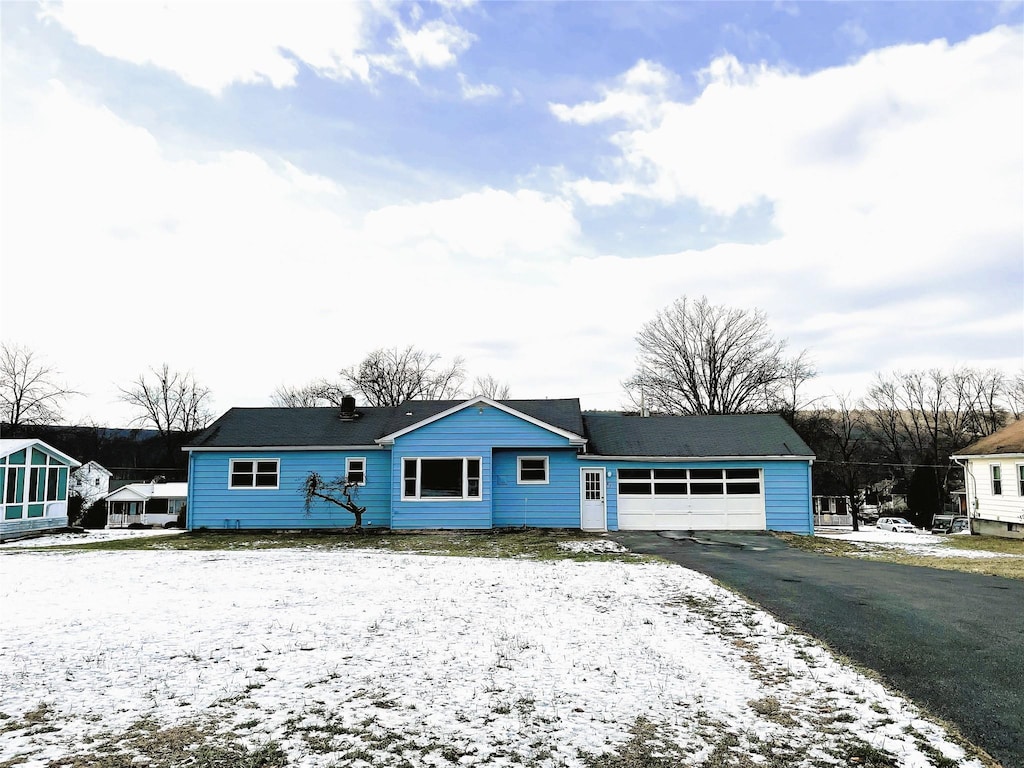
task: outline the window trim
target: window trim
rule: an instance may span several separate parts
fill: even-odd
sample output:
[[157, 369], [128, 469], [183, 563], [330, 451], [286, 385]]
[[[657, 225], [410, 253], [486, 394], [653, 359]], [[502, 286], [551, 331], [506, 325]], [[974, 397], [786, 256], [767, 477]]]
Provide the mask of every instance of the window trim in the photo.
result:
[[990, 488], [992, 496], [1002, 496], [1002, 480], [1001, 469], [1002, 467], [1000, 463], [996, 463], [992, 464], [989, 464], [989, 470]]
[[[228, 489], [234, 491], [268, 491], [279, 490], [281, 478], [280, 458], [257, 457], [239, 457], [229, 459], [228, 484]], [[256, 484], [258, 462], [274, 462], [276, 482], [273, 486]], [[233, 475], [244, 473], [234, 471], [236, 462], [250, 462], [253, 466], [251, 473], [253, 480], [253, 485], [233, 485]]]
[[[517, 467], [516, 476], [518, 485], [546, 485], [550, 484], [550, 464], [548, 455], [521, 455], [517, 457]], [[523, 464], [523, 460], [532, 461], [543, 461], [544, 478], [541, 480], [524, 480], [522, 476]]]
[[1019, 496], [1024, 497], [1024, 463], [1019, 463], [1015, 465], [1018, 494]]
[[367, 473], [365, 457], [352, 456], [345, 459], [345, 478], [347, 482], [352, 473], [351, 466], [351, 462], [356, 461], [361, 462], [362, 466], [360, 471], [362, 475], [362, 481], [354, 484], [358, 487], [366, 486]]
[[[426, 502], [430, 503], [445, 502], [479, 502], [483, 500], [483, 461], [481, 456], [464, 456], [401, 456], [401, 500], [409, 502]], [[462, 461], [462, 496], [458, 497], [450, 496], [422, 497], [422, 461]], [[468, 495], [469, 487], [469, 461], [478, 461], [479, 475], [476, 479], [478, 484], [478, 493], [474, 496]], [[415, 478], [410, 478], [406, 475], [406, 462], [415, 462]], [[405, 490], [409, 479], [415, 479], [415, 495], [407, 495]]]

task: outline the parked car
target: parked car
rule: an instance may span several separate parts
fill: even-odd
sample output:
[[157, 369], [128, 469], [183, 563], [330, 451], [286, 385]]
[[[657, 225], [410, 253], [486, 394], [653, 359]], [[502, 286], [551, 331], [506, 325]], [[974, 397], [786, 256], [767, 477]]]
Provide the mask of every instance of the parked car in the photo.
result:
[[918, 531], [913, 524], [901, 517], [882, 517], [877, 520], [876, 527], [880, 530], [887, 530], [897, 532], [915, 533]]
[[936, 515], [933, 519], [931, 530], [932, 534], [948, 534], [957, 533], [970, 530], [969, 518], [964, 516], [946, 515]]
[[879, 510], [877, 506], [871, 505], [862, 506], [858, 515], [859, 520], [866, 523], [871, 523], [877, 520], [879, 516]]

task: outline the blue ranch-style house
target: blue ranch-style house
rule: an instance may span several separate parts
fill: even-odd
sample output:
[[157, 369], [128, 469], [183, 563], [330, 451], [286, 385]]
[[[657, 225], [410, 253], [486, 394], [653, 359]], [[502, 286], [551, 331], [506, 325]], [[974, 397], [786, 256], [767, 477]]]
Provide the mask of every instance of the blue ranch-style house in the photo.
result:
[[358, 407], [347, 397], [342, 408], [235, 408], [228, 411], [184, 449], [189, 452], [187, 523], [188, 529], [334, 529], [353, 525], [349, 512], [323, 501], [305, 510], [302, 484], [311, 470], [328, 479], [348, 477], [354, 502], [364, 507], [363, 526], [397, 529], [484, 529], [526, 526], [605, 530], [776, 530], [808, 534], [813, 531], [810, 474], [813, 452], [778, 415], [644, 416], [611, 412], [582, 412], [578, 399], [494, 400], [480, 396], [461, 401], [411, 401], [396, 407]]

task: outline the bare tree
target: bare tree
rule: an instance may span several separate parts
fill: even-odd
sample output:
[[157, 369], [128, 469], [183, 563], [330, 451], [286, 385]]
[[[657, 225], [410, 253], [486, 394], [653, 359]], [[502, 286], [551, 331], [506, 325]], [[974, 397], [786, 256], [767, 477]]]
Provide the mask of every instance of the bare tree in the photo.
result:
[[1006, 384], [1006, 399], [1009, 410], [1013, 418], [1018, 419], [1024, 417], [1024, 369], [1015, 375], [1013, 379]]
[[352, 513], [354, 517], [354, 528], [358, 529], [362, 528], [362, 516], [367, 507], [356, 504], [351, 495], [358, 484], [349, 478], [345, 477], [340, 477], [330, 481], [326, 480], [316, 472], [310, 472], [304, 480], [302, 488], [303, 492], [306, 514], [310, 515], [312, 505], [317, 498], [338, 506]]
[[274, 406], [281, 407], [323, 407], [331, 404], [324, 395], [324, 388], [321, 382], [314, 382], [301, 386], [295, 386], [279, 385], [271, 395], [271, 401]]
[[408, 346], [403, 349], [396, 348], [374, 350], [358, 365], [340, 371], [341, 384], [335, 388], [337, 392], [345, 391], [360, 394], [369, 406], [396, 406], [409, 399], [435, 400], [456, 398], [461, 395], [466, 376], [462, 357], [457, 357], [450, 363], [443, 363], [439, 354], [425, 352], [412, 346]]
[[22, 346], [4, 343], [0, 348], [0, 420], [12, 428], [56, 423], [62, 416], [62, 404], [70, 395], [79, 394], [59, 381], [59, 372], [47, 364], [31, 350]]
[[480, 377], [479, 375], [474, 381], [472, 387], [472, 395], [482, 395], [493, 400], [501, 400], [510, 398], [510, 388], [508, 384], [497, 379], [490, 375]]
[[[684, 296], [660, 312], [635, 336], [639, 347], [638, 371], [624, 384], [632, 400], [662, 412], [681, 414], [723, 414], [777, 409], [789, 399], [796, 400], [796, 388], [814, 373], [803, 352], [790, 361], [784, 355], [785, 341], [777, 340], [768, 328], [766, 315], [760, 310], [735, 309], [710, 304], [705, 296], [693, 301]], [[787, 379], [791, 375], [794, 382], [792, 398], [787, 398]]]
[[850, 395], [835, 394], [833, 404], [818, 410], [818, 427], [824, 438], [815, 448], [819, 460], [828, 474], [834, 479], [850, 501], [853, 530], [859, 530], [859, 516], [861, 509], [860, 491], [866, 481], [865, 442], [866, 434], [860, 413], [852, 407]]
[[[777, 402], [779, 410], [792, 421], [797, 413], [813, 406], [817, 399], [805, 400], [801, 395], [802, 386], [818, 374], [807, 350], [803, 350], [794, 357], [784, 361], [783, 378], [774, 396]], [[769, 390], [766, 396], [771, 400], [772, 394]]]
[[191, 372], [183, 373], [171, 370], [168, 364], [164, 363], [159, 370], [151, 368], [149, 374], [142, 374], [127, 388], [119, 388], [121, 400], [134, 407], [138, 413], [134, 423], [155, 428], [165, 439], [175, 432], [191, 432], [207, 427], [212, 417], [210, 406], [211, 395], [209, 389], [197, 383]]

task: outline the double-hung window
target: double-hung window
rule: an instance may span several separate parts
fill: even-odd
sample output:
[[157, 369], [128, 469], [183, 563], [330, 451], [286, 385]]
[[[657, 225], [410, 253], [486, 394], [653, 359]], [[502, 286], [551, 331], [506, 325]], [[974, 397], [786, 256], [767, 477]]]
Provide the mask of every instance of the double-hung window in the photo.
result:
[[997, 464], [990, 465], [991, 486], [992, 495], [997, 496], [1002, 494], [1001, 470], [1001, 466]]
[[481, 459], [477, 457], [454, 457], [450, 458], [403, 458], [402, 497], [408, 500], [477, 500], [481, 498]]
[[345, 474], [347, 482], [361, 486], [366, 484], [366, 473], [365, 458], [361, 457], [348, 457], [346, 460], [346, 469]]
[[549, 482], [548, 477], [548, 456], [519, 456], [517, 463], [517, 480], [518, 484], [546, 484]]
[[230, 476], [229, 487], [233, 489], [275, 489], [279, 488], [279, 459], [231, 459], [230, 464]]
[[1024, 463], [1016, 466], [1017, 473], [1018, 491], [1018, 496], [1024, 497]]

